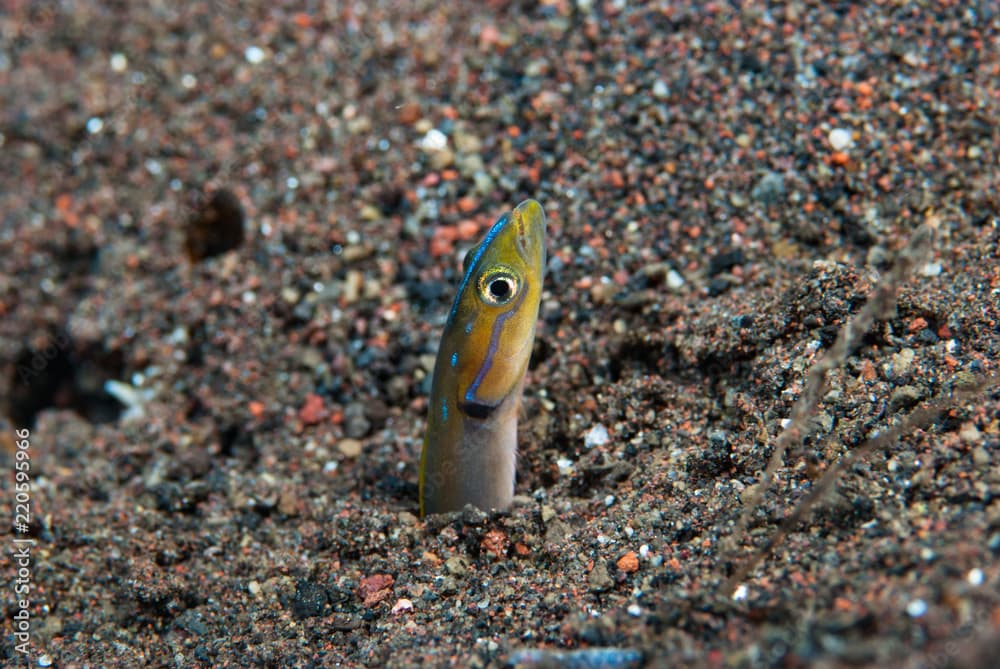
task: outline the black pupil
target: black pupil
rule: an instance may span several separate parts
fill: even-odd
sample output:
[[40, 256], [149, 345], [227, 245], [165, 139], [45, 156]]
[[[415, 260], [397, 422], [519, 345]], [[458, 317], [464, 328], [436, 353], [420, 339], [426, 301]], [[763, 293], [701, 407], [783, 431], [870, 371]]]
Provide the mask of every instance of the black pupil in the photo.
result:
[[494, 279], [489, 286], [489, 291], [494, 298], [501, 300], [508, 298], [511, 293], [511, 287], [509, 281], [506, 279]]

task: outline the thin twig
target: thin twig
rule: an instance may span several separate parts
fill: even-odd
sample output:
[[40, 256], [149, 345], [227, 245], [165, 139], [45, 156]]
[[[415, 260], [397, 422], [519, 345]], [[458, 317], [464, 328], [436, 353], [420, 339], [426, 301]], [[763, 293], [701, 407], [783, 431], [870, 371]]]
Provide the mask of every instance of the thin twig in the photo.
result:
[[907, 433], [927, 426], [945, 409], [981, 392], [987, 392], [1000, 386], [1000, 376], [994, 374], [980, 380], [975, 386], [960, 389], [945, 397], [939, 397], [912, 411], [898, 423], [885, 431], [877, 434], [853, 449], [826, 471], [809, 492], [783, 521], [776, 532], [768, 538], [764, 544], [729, 577], [720, 590], [728, 598], [750, 572], [775, 549], [803, 518], [806, 514], [834, 485], [841, 474], [857, 462], [879, 448], [885, 447]]
[[901, 249], [892, 267], [878, 284], [872, 296], [862, 309], [844, 325], [833, 345], [827, 352], [808, 372], [803, 392], [793, 407], [789, 423], [776, 440], [770, 460], [758, 484], [748, 496], [744, 508], [730, 537], [730, 551], [734, 553], [737, 549], [736, 543], [745, 533], [751, 517], [770, 485], [789, 448], [801, 441], [809, 418], [816, 410], [824, 391], [828, 372], [841, 366], [878, 318], [885, 318], [893, 312], [899, 287], [911, 274], [914, 266], [923, 261], [929, 250], [934, 233], [930, 226], [924, 225], [917, 229], [906, 246]]

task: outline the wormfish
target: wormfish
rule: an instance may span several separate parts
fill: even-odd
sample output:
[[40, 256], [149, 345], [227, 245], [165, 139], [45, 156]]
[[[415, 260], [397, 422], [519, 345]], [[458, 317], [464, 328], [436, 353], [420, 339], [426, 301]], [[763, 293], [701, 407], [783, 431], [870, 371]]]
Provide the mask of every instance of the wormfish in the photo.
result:
[[531, 352], [540, 303], [545, 262], [545, 214], [540, 204], [530, 198], [499, 218], [488, 231], [483, 240], [466, 254], [462, 279], [442, 335], [433, 375], [427, 427], [421, 457], [419, 482], [421, 515], [458, 510], [470, 503], [484, 510], [509, 508], [512, 500], [515, 476], [517, 418], [525, 375]]

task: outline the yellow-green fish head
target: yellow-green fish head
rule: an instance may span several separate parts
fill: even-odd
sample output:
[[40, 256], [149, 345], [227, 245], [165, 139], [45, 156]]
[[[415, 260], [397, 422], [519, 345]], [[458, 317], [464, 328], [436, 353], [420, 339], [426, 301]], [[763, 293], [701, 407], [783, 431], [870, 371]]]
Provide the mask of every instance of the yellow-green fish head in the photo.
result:
[[545, 261], [545, 217], [541, 207], [535, 200], [527, 200], [497, 221], [480, 244], [469, 251], [465, 264], [465, 274], [450, 315], [442, 345], [453, 353], [447, 363], [455, 368], [455, 407], [472, 418], [483, 418], [519, 387], [528, 365], [540, 301]]

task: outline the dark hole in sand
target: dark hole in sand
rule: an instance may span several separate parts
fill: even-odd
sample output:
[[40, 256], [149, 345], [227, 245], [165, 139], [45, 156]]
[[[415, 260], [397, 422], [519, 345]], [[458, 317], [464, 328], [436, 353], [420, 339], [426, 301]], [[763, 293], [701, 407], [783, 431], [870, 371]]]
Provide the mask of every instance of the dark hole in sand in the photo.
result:
[[104, 390], [104, 381], [121, 378], [124, 365], [121, 353], [117, 351], [106, 351], [97, 345], [79, 346], [63, 331], [50, 334], [44, 346], [33, 348], [28, 344], [19, 352], [10, 371], [10, 394], [3, 411], [18, 426], [33, 427], [38, 413], [47, 408], [72, 409], [92, 423], [106, 423], [116, 421], [124, 407]]
[[244, 239], [244, 212], [236, 195], [227, 189], [220, 189], [212, 194], [194, 213], [188, 221], [186, 229], [185, 249], [193, 262], [198, 262], [237, 248], [241, 245]]

